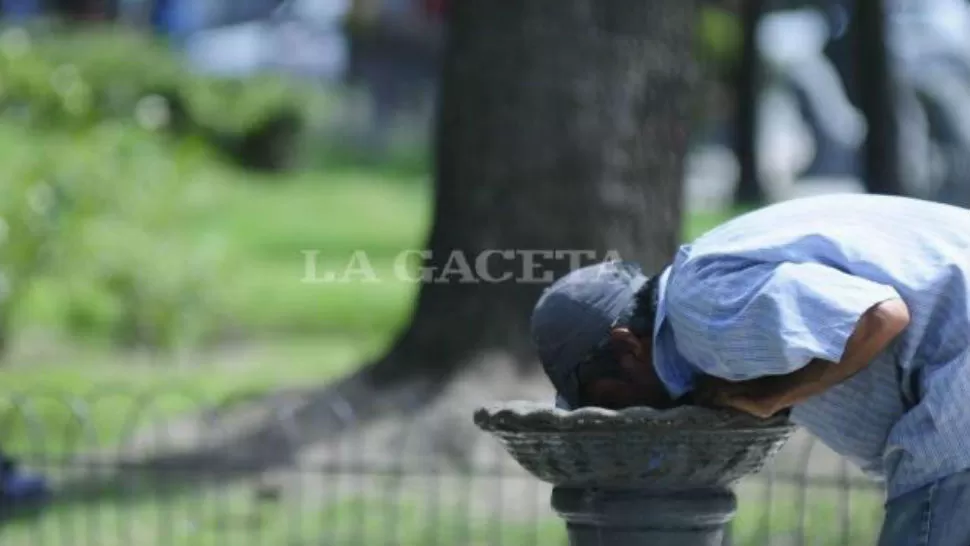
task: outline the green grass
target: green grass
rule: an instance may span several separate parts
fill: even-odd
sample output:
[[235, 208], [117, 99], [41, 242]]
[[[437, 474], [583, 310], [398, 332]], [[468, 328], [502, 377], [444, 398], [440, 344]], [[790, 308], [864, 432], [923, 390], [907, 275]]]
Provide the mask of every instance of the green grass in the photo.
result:
[[739, 508], [732, 534], [736, 544], [785, 544], [783, 537], [793, 538], [800, 535], [806, 538], [804, 543], [808, 546], [864, 545], [875, 544], [882, 522], [884, 500], [882, 493], [875, 489], [843, 491], [835, 487], [812, 485], [799, 486], [790, 483], [776, 484], [769, 488], [763, 483], [750, 479], [739, 487]]
[[359, 363], [377, 355], [388, 341], [386, 337], [353, 338], [345, 337], [290, 337], [251, 341], [234, 347], [217, 348], [194, 356], [182, 363], [160, 357], [96, 347], [54, 344], [49, 349], [16, 357], [0, 374], [0, 436], [5, 450], [32, 456], [59, 456], [91, 449], [110, 447], [126, 436], [173, 415], [200, 411], [208, 407], [286, 387], [296, 387], [322, 383], [349, 372]]
[[744, 212], [745, 208], [739, 210], [717, 211], [689, 214], [686, 218], [683, 231], [685, 240], [690, 241], [723, 223], [739, 213]]
[[[557, 546], [562, 545], [565, 534], [561, 524], [552, 517], [534, 521], [508, 522], [484, 515], [469, 514], [460, 507], [437, 505], [413, 495], [405, 495], [388, 501], [349, 494], [324, 498], [292, 497], [273, 502], [260, 502], [254, 498], [252, 488], [244, 484], [198, 493], [177, 492], [169, 499], [162, 501], [152, 497], [139, 498], [137, 488], [109, 501], [53, 510], [37, 524], [28, 521], [13, 524], [0, 531], [4, 546], [62, 544], [66, 530], [73, 530], [71, 544], [79, 546], [155, 546], [288, 545], [292, 546], [341, 545], [457, 546], [495, 544]], [[146, 484], [157, 493], [157, 484]]]
[[197, 225], [188, 226], [192, 233], [210, 230], [231, 238], [246, 255], [261, 260], [273, 259], [291, 261], [304, 250], [315, 249], [336, 255], [347, 254], [360, 249], [379, 254], [395, 253], [404, 248], [411, 248], [423, 242], [432, 203], [429, 185], [422, 180], [410, 177], [378, 179], [369, 171], [343, 171], [332, 174], [308, 173], [279, 182], [259, 179], [222, 186], [214, 198], [218, 203], [218, 213], [200, 219]]
[[[422, 247], [432, 200], [426, 183], [412, 178], [376, 179], [367, 171], [344, 171], [333, 174], [307, 174], [281, 184], [264, 183], [228, 184], [220, 187], [219, 212], [187, 228], [189, 234], [209, 233], [231, 242], [241, 264], [225, 282], [225, 298], [228, 314], [241, 330], [268, 333], [312, 334], [322, 332], [379, 335], [400, 328], [406, 320], [417, 286], [393, 278], [394, 259], [404, 250]], [[355, 282], [325, 283], [308, 282], [308, 260], [320, 276], [329, 271], [341, 274], [351, 265], [356, 253], [363, 253], [382, 280], [378, 283]]]

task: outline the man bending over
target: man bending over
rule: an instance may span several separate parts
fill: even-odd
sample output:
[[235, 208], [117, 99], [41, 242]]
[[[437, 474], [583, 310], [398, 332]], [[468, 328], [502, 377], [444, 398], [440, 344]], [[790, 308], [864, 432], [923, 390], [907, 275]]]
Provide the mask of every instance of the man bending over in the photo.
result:
[[880, 546], [970, 546], [970, 210], [899, 197], [863, 195], [834, 195], [790, 200], [735, 218], [678, 250], [671, 264], [649, 278], [633, 263], [612, 262], [575, 270], [548, 287], [537, 303], [532, 318], [532, 334], [546, 373], [556, 388], [560, 407], [596, 406], [616, 409], [638, 405], [666, 408], [685, 403], [731, 408], [762, 417], [790, 411], [791, 420], [886, 484], [888, 505]]

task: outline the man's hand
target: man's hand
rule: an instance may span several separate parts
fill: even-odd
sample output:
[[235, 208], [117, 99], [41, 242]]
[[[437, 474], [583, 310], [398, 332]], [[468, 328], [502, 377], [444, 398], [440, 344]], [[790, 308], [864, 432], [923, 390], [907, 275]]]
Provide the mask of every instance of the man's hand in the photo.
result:
[[732, 382], [712, 376], [703, 376], [697, 380], [693, 396], [694, 404], [714, 408], [729, 408], [744, 412], [760, 418], [768, 418], [779, 412], [782, 408], [779, 397], [775, 395], [769, 389], [762, 389], [763, 385], [753, 382]]
[[773, 396], [754, 397], [750, 396], [739, 395], [726, 399], [726, 406], [749, 414], [762, 419], [767, 419], [777, 414], [783, 409]]

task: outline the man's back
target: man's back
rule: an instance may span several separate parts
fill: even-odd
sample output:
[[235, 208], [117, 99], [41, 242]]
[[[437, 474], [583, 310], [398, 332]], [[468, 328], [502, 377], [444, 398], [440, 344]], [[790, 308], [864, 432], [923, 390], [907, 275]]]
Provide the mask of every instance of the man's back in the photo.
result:
[[867, 195], [834, 195], [793, 200], [767, 207], [739, 217], [709, 232], [681, 250], [675, 261], [674, 271], [693, 270], [693, 282], [682, 289], [698, 293], [707, 287], [697, 279], [717, 273], [723, 273], [734, 264], [755, 263], [815, 262], [830, 266], [845, 273], [892, 286], [912, 308], [914, 327], [931, 318], [928, 313], [938, 316], [942, 305], [960, 307], [950, 310], [961, 314], [959, 319], [970, 321], [966, 316], [967, 284], [970, 274], [970, 211], [952, 206], [905, 198]]
[[897, 248], [900, 236], [935, 245], [940, 243], [970, 249], [970, 211], [957, 207], [909, 198], [857, 194], [840, 194], [797, 199], [774, 204], [740, 216], [704, 234], [692, 244], [694, 253], [723, 252], [725, 248], [740, 252], [753, 248], [756, 253], [765, 247], [782, 246], [795, 240], [812, 236], [820, 241], [835, 238], [853, 244], [860, 238], [867, 248], [873, 240], [873, 236], [888, 235], [893, 238], [892, 245]]
[[[760, 312], [744, 296], [758, 291], [781, 264], [811, 264], [894, 289], [910, 308], [911, 323], [897, 342], [859, 375], [794, 408], [792, 418], [871, 472], [890, 475], [890, 493], [908, 490], [941, 473], [963, 470], [970, 460], [970, 426], [970, 366], [967, 362], [970, 337], [970, 211], [950, 206], [902, 198], [859, 195], [835, 195], [794, 200], [767, 207], [732, 220], [680, 249], [669, 274], [666, 305], [679, 350], [688, 361], [704, 366], [717, 355], [695, 351], [687, 339], [718, 334], [729, 309], [733, 320], [744, 320], [744, 314]], [[795, 287], [790, 294], [775, 292], [790, 304], [773, 312], [783, 314], [775, 325], [768, 321], [746, 325], [748, 340], [720, 339], [710, 347], [761, 343], [764, 331], [804, 319], [807, 328], [826, 328], [825, 305], [815, 305], [812, 299], [830, 288], [841, 297], [853, 297], [846, 287], [815, 286], [808, 291]]]

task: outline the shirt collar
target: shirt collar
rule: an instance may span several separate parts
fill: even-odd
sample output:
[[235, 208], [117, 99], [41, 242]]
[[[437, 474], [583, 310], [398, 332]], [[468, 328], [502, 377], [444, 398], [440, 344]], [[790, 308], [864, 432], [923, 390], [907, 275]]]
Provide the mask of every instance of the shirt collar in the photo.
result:
[[677, 352], [673, 337], [673, 333], [667, 320], [666, 293], [671, 267], [667, 267], [662, 273], [658, 284], [657, 305], [653, 336], [653, 364], [658, 376], [673, 399], [678, 399], [693, 388], [693, 373], [690, 366], [682, 356]]

